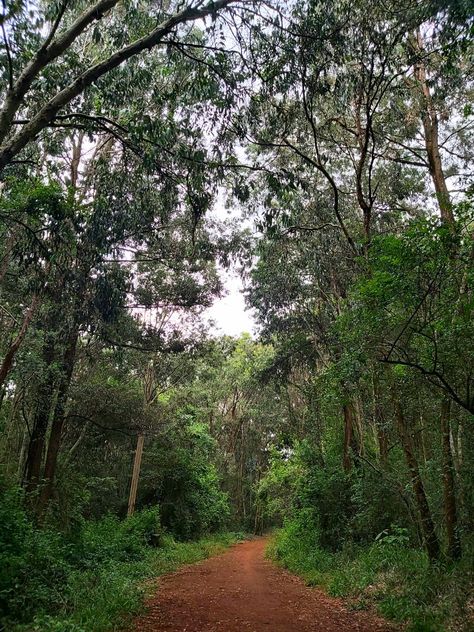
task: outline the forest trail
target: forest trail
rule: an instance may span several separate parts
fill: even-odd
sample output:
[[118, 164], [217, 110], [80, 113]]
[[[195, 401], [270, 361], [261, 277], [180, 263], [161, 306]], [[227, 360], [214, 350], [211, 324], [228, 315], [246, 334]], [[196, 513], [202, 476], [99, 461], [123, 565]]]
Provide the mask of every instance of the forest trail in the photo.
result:
[[176, 572], [161, 579], [156, 596], [149, 601], [146, 615], [136, 620], [132, 632], [388, 632], [395, 629], [384, 621], [367, 613], [350, 611], [341, 600], [330, 597], [320, 590], [307, 587], [301, 579], [274, 565], [263, 557], [267, 539], [260, 538], [238, 544], [222, 554], [193, 565], [189, 565]]

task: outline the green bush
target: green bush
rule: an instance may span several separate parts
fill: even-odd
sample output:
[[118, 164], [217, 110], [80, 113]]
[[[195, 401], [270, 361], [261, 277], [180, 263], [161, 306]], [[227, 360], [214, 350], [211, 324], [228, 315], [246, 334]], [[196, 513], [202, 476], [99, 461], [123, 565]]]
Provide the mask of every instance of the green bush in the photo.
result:
[[144, 547], [159, 541], [161, 530], [159, 512], [157, 508], [149, 508], [136, 513], [131, 517], [123, 521], [116, 516], [110, 515], [98, 521], [85, 521], [81, 530], [79, 545], [77, 549], [79, 555], [78, 564], [86, 568], [92, 568], [103, 562], [113, 560], [124, 562], [138, 560], [143, 554]]
[[[318, 543], [324, 548], [336, 551], [351, 534], [351, 521], [354, 515], [355, 507], [352, 498], [352, 476], [341, 471], [338, 462], [329, 459], [323, 470], [318, 455], [308, 441], [302, 441], [296, 445], [290, 459], [285, 455], [273, 458], [269, 471], [259, 484], [258, 492], [264, 515], [270, 523], [272, 519], [280, 520], [282, 516], [311, 523], [313, 532], [318, 534]], [[285, 499], [284, 503], [275, 502], [275, 496], [283, 492]]]
[[319, 542], [319, 534], [311, 512], [301, 510], [295, 518], [286, 520], [283, 528], [273, 538], [267, 550], [269, 556], [293, 572], [302, 575], [308, 584], [313, 585], [324, 583], [324, 575], [331, 566], [331, 554], [321, 548]]
[[[410, 525], [410, 519], [398, 493], [393, 486], [373, 470], [353, 468], [349, 474], [341, 470], [339, 453], [328, 454], [323, 468], [317, 451], [307, 440], [297, 443], [290, 458], [285, 455], [274, 455], [268, 471], [259, 484], [257, 490], [259, 502], [267, 522], [281, 525], [281, 520], [287, 518], [298, 521], [311, 521], [313, 534], [317, 533], [318, 545], [333, 552], [339, 550], [348, 542], [370, 543], [388, 525], [399, 520]], [[414, 539], [414, 533], [409, 533], [410, 538]]]
[[222, 534], [196, 542], [176, 543], [172, 537], [162, 533], [158, 508], [146, 509], [125, 520], [120, 520], [115, 516], [109, 516], [97, 521], [82, 521], [76, 532], [68, 535], [35, 526], [24, 509], [21, 490], [11, 490], [3, 485], [0, 489], [0, 602], [0, 629], [30, 632], [99, 632], [114, 629], [118, 622], [140, 610], [144, 595], [144, 579], [174, 570], [182, 564], [195, 562], [219, 551], [241, 538], [241, 534]]
[[2, 486], [0, 490], [0, 561], [0, 624], [6, 625], [11, 620], [28, 620], [34, 610], [53, 609], [62, 604], [61, 588], [66, 582], [71, 569], [70, 560], [71, 546], [66, 543], [62, 535], [49, 530], [42, 530], [35, 528], [22, 507], [22, 498], [20, 490], [13, 490]]
[[[152, 472], [144, 473], [145, 485], [153, 490], [152, 495], [159, 497], [162, 523], [174, 536], [183, 541], [204, 536], [209, 533], [220, 530], [226, 525], [230, 512], [228, 495], [222, 491], [218, 474], [210, 456], [217, 446], [204, 425], [194, 422], [181, 428], [182, 436], [177, 439], [178, 447], [175, 446], [172, 450], [161, 444], [156, 444], [150, 449], [149, 462]], [[186, 442], [181, 447], [179, 441]], [[154, 496], [149, 495], [147, 500]]]
[[407, 623], [409, 632], [442, 632], [447, 630], [459, 632], [472, 632], [472, 616], [469, 611], [474, 576], [473, 547], [468, 544], [462, 561], [455, 564], [445, 565], [431, 565], [424, 551], [410, 547], [407, 530], [394, 525], [369, 545], [348, 543], [339, 551], [331, 552], [320, 548], [318, 530], [312, 526], [303, 512], [296, 519], [287, 521], [282, 529], [275, 534], [267, 550], [269, 556], [283, 566], [303, 577], [308, 584], [322, 586], [333, 596], [349, 598], [353, 608], [365, 608], [372, 605], [384, 616], [397, 622]]

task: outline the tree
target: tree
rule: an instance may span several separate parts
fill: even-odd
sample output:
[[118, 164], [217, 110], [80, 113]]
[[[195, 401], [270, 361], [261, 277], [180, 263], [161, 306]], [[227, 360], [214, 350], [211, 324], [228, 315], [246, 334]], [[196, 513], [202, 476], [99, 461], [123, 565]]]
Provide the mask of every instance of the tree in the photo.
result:
[[[126, 18], [134, 21], [138, 26], [137, 33], [130, 22], [132, 38], [128, 43], [120, 42], [123, 32], [116, 42], [114, 37], [117, 26], [123, 18], [119, 0], [100, 0], [88, 7], [82, 3], [75, 3], [74, 7], [66, 0], [53, 7], [55, 14], [47, 6], [41, 6], [37, 16], [34, 30], [26, 35], [26, 47], [21, 47], [24, 31], [31, 25], [26, 4], [20, 3], [18, 10], [2, 16], [8, 27], [4, 32], [7, 81], [3, 105], [0, 115], [0, 171], [8, 165], [44, 130], [50, 126], [65, 125], [77, 114], [74, 110], [61, 114], [64, 109], [101, 78], [142, 52], [163, 44], [168, 35], [173, 39], [179, 28], [210, 16], [217, 16], [220, 11], [234, 4], [242, 3], [237, 0], [220, 0], [206, 4], [200, 1], [192, 2], [183, 8], [164, 5], [147, 7], [143, 12], [135, 9], [133, 2], [124, 6]], [[80, 73], [75, 72], [72, 63], [80, 46], [89, 41], [92, 35], [92, 55], [82, 60]], [[47, 86], [46, 93], [36, 92], [42, 77], [54, 76], [64, 72], [59, 91], [53, 83]], [[111, 41], [104, 35], [107, 27], [112, 33]], [[102, 42], [112, 45], [97, 47], [94, 43]], [[18, 114], [27, 116], [19, 120], [15, 118]], [[42, 100], [35, 98], [42, 93]], [[46, 37], [41, 36], [46, 31]]]
[[[471, 293], [468, 282], [472, 243], [467, 197], [470, 187], [464, 161], [471, 160], [472, 127], [466, 105], [470, 88], [463, 79], [471, 52], [465, 38], [470, 26], [453, 15], [449, 8], [427, 3], [402, 7], [379, 4], [337, 2], [328, 9], [316, 2], [296, 3], [286, 25], [257, 40], [260, 59], [259, 91], [235, 125], [235, 133], [249, 142], [249, 154], [256, 166], [267, 165], [235, 191], [241, 202], [253, 211], [260, 236], [249, 271], [249, 304], [256, 309], [265, 334], [275, 345], [282, 377], [287, 383], [295, 375], [304, 400], [312, 405], [314, 422], [323, 415], [322, 440], [313, 447], [325, 463], [324, 438], [337, 429], [339, 457], [348, 476], [362, 476], [369, 468], [382, 474], [402, 500], [432, 559], [439, 556], [438, 527], [423, 466], [429, 461], [426, 444], [438, 441], [436, 469], [445, 489], [445, 522], [449, 552], [457, 551], [455, 457], [445, 398], [470, 413], [471, 376], [470, 333], [465, 317], [470, 312]], [[390, 472], [395, 443], [414, 487], [412, 497]], [[419, 409], [414, 387], [440, 390], [424, 422], [418, 421]], [[411, 367], [401, 389], [384, 365], [394, 365], [394, 375]], [[426, 422], [436, 426], [436, 435], [427, 436]], [[464, 202], [456, 207], [451, 196], [456, 193]], [[354, 289], [363, 283], [363, 295]]]

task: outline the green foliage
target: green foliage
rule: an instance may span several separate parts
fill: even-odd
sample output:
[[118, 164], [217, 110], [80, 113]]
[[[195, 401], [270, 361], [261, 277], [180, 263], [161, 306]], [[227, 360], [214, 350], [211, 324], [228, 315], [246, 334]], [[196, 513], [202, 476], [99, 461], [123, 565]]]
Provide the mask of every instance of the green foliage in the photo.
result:
[[[0, 282], [0, 352], [8, 360], [0, 400], [0, 451], [9, 485], [1, 488], [0, 605], [7, 628], [19, 620], [27, 630], [107, 630], [122, 612], [139, 608], [138, 580], [207, 554], [208, 544], [176, 544], [167, 533], [184, 542], [233, 524], [256, 529], [284, 524], [272, 547], [274, 557], [339, 596], [356, 596], [355, 608], [375, 600], [381, 612], [397, 620], [411, 620], [412, 630], [439, 630], [459, 592], [469, 593], [473, 524], [474, 307], [472, 169], [472, 83], [465, 74], [472, 66], [472, 19], [468, 0], [405, 2], [355, 0], [298, 0], [249, 10], [236, 1], [219, 8], [212, 2], [153, 2], [126, 0], [87, 16], [90, 2], [16, 2], [4, 3], [0, 132]], [[249, 299], [262, 327], [261, 340], [224, 338], [208, 342], [201, 314], [223, 290], [218, 265], [228, 265], [239, 249]], [[206, 216], [225, 186], [254, 218], [258, 235]], [[145, 437], [135, 517], [120, 521], [125, 511], [137, 434]], [[428, 528], [442, 560], [460, 556], [459, 535], [464, 558], [450, 568], [429, 563], [420, 546]], [[145, 38], [172, 15], [173, 35], [166, 48]], [[144, 54], [126, 59], [116, 53], [131, 43]], [[234, 33], [219, 16], [229, 9], [240, 28]], [[21, 481], [30, 491], [27, 504], [13, 485]], [[41, 530], [25, 510], [26, 505], [39, 519]], [[213, 17], [192, 23], [202, 10]]]
[[295, 518], [287, 520], [284, 526], [272, 539], [266, 553], [273, 559], [287, 568], [293, 573], [302, 575], [309, 585], [323, 585], [325, 576], [331, 567], [332, 554], [322, 549], [319, 544], [319, 531], [310, 512], [302, 510]]
[[408, 547], [406, 531], [396, 526], [390, 529], [371, 544], [360, 546], [347, 545], [340, 551], [333, 554], [319, 547], [313, 526], [301, 520], [289, 521], [273, 538], [266, 553], [284, 567], [302, 576], [308, 584], [321, 586], [334, 596], [347, 598], [354, 609], [365, 609], [372, 605], [384, 616], [397, 622], [407, 622], [409, 632], [442, 632], [448, 630], [467, 632], [471, 629], [469, 606], [473, 576], [471, 562], [473, 552], [471, 548], [462, 562], [448, 566], [433, 566], [429, 564], [426, 555], [419, 550]]
[[158, 510], [149, 508], [143, 510], [124, 521], [111, 514], [96, 522], [85, 522], [80, 533], [78, 552], [78, 560], [83, 567], [92, 569], [110, 560], [116, 560], [117, 562], [138, 561], [143, 555], [143, 547], [159, 541], [161, 528]]
[[296, 489], [300, 482], [301, 472], [301, 465], [296, 458], [286, 459], [275, 450], [270, 461], [268, 469], [264, 476], [259, 482], [257, 486], [257, 503], [260, 508], [264, 522], [268, 524], [282, 523], [284, 519], [290, 516], [294, 505], [294, 501], [297, 491]]
[[[60, 589], [71, 569], [69, 558], [70, 550], [60, 533], [35, 528], [22, 507], [20, 492], [2, 485], [0, 508], [3, 527], [0, 534], [0, 603], [5, 623], [11, 619], [16, 620], [31, 617], [36, 610], [59, 607], [61, 602]], [[34, 595], [32, 602], [25, 602], [28, 595]]]
[[380, 475], [373, 471], [359, 469], [346, 473], [342, 471], [338, 461], [339, 455], [329, 455], [326, 462], [322, 464], [319, 454], [309, 442], [303, 441], [295, 446], [290, 456], [277, 456], [272, 460], [269, 470], [259, 484], [259, 498], [264, 507], [270, 524], [285, 519], [306, 525], [321, 548], [333, 551], [340, 549], [348, 542], [371, 541], [393, 522], [405, 514], [400, 498], [389, 482], [380, 479]]
[[[466, 201], [459, 210], [459, 218], [454, 228], [450, 229], [435, 219], [421, 219], [412, 221], [401, 235], [378, 236], [374, 238], [370, 253], [368, 273], [355, 284], [343, 315], [338, 319], [337, 330], [344, 348], [349, 350], [356, 349], [363, 362], [378, 360], [391, 364], [396, 377], [423, 375], [434, 386], [448, 389], [459, 404], [471, 412], [472, 404], [469, 393], [472, 388], [472, 376], [468, 369], [473, 363], [474, 333], [471, 316], [473, 308], [472, 295], [468, 290], [472, 283], [472, 241], [471, 234], [473, 219], [472, 205]], [[355, 382], [359, 374], [357, 369], [347, 376]]]
[[198, 537], [223, 528], [229, 516], [229, 504], [227, 494], [220, 489], [220, 477], [215, 466], [212, 462], [212, 453], [216, 446], [205, 425], [191, 421], [193, 416], [188, 414], [181, 417], [181, 423], [167, 434], [166, 441], [155, 443], [150, 449], [143, 469], [141, 498], [146, 502], [154, 497], [159, 501], [163, 525], [178, 538], [183, 540]]
[[181, 564], [194, 562], [217, 552], [243, 536], [237, 534], [222, 534], [187, 544], [175, 543], [172, 537], [163, 535], [157, 509], [146, 509], [125, 520], [109, 515], [98, 521], [83, 521], [76, 532], [67, 536], [51, 529], [41, 529], [35, 526], [22, 507], [21, 494], [4, 486], [1, 491], [0, 514], [3, 528], [0, 533], [0, 625], [10, 630], [85, 632], [91, 630], [98, 632], [114, 629], [117, 623], [139, 611], [145, 594], [142, 580], [177, 569]]

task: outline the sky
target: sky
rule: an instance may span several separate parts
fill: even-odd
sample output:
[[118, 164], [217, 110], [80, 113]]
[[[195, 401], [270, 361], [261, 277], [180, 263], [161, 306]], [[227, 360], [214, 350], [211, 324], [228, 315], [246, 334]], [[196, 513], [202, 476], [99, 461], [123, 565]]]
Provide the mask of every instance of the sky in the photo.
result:
[[216, 324], [219, 331], [215, 334], [226, 334], [232, 336], [239, 336], [242, 332], [254, 333], [255, 326], [255, 322], [250, 312], [245, 309], [242, 281], [235, 272], [222, 272], [222, 276], [226, 294], [221, 298], [216, 300], [213, 306], [207, 310], [207, 314]]
[[[215, 300], [213, 306], [206, 311], [206, 315], [216, 323], [218, 330], [215, 335], [226, 334], [230, 336], [238, 336], [243, 333], [255, 334], [256, 323], [250, 311], [246, 310], [242, 280], [237, 271], [231, 268], [227, 270], [221, 269], [220, 272], [224, 287], [224, 293], [222, 297]], [[209, 214], [213, 218], [225, 222], [233, 219], [239, 221], [240, 226], [253, 228], [251, 220], [244, 220], [239, 209], [228, 203], [225, 190], [221, 189]], [[243, 163], [245, 159], [244, 153], [240, 157]]]

